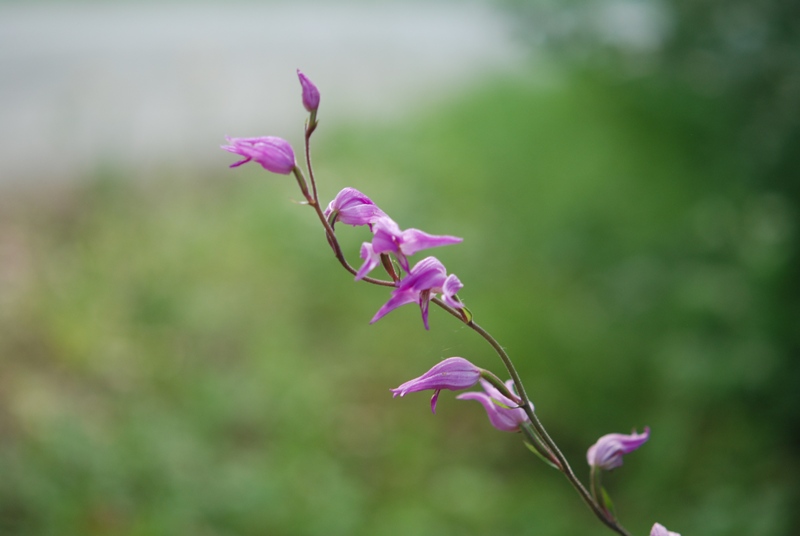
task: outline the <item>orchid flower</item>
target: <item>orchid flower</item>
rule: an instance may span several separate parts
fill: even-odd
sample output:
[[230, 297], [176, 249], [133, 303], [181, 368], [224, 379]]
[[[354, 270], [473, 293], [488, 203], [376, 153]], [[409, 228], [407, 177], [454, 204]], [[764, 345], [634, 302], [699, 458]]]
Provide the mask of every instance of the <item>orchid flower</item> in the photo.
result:
[[223, 145], [221, 148], [232, 153], [245, 157], [243, 160], [236, 162], [228, 167], [237, 167], [253, 160], [270, 172], [289, 175], [296, 167], [295, 155], [289, 143], [281, 138], [268, 136], [264, 137], [236, 138], [225, 136], [230, 145]]
[[650, 431], [649, 427], [645, 427], [643, 434], [636, 434], [635, 429], [631, 435], [619, 434], [608, 434], [603, 436], [593, 445], [587, 450], [587, 461], [590, 466], [606, 470], [610, 470], [615, 468], [621, 466], [623, 462], [622, 458], [624, 454], [627, 454], [637, 449], [648, 440]]
[[[372, 228], [374, 235], [371, 245], [375, 255], [393, 253], [404, 270], [409, 273], [409, 263], [407, 257], [425, 249], [459, 243], [464, 239], [446, 235], [432, 235], [414, 228], [401, 231], [398, 225], [387, 215], [376, 220]], [[359, 272], [364, 272], [363, 277], [370, 269], [365, 264]]]
[[421, 376], [406, 382], [392, 390], [393, 397], [405, 396], [405, 394], [424, 390], [433, 389], [434, 393], [431, 399], [431, 409], [434, 415], [439, 394], [442, 389], [455, 390], [467, 389], [475, 385], [481, 377], [482, 370], [464, 358], [458, 357], [452, 357], [442, 361]]
[[370, 198], [354, 188], [347, 187], [341, 190], [336, 196], [328, 205], [324, 212], [324, 216], [333, 227], [337, 221], [354, 226], [370, 225], [370, 227], [380, 218], [385, 216], [382, 210], [375, 205]]
[[[410, 271], [408, 275], [397, 283], [397, 287], [392, 292], [392, 297], [382, 306], [369, 323], [374, 323], [391, 311], [403, 305], [416, 302], [420, 307], [425, 328], [429, 330], [428, 319], [429, 301], [438, 293], [442, 293], [442, 299], [448, 306], [459, 309], [464, 307], [455, 295], [463, 286], [458, 278], [454, 275], [447, 275], [444, 265], [435, 257], [429, 256], [417, 263]], [[375, 251], [370, 255], [375, 256]], [[369, 246], [366, 252], [370, 252]]]
[[[521, 425], [529, 420], [525, 410], [519, 407], [519, 403], [508, 398], [486, 380], [481, 379], [480, 382], [485, 392], [468, 392], [459, 395], [455, 398], [462, 400], [475, 400], [482, 404], [492, 425], [497, 429], [502, 431], [513, 432], [519, 431]], [[509, 391], [513, 394], [513, 380], [508, 380], [505, 384]]]

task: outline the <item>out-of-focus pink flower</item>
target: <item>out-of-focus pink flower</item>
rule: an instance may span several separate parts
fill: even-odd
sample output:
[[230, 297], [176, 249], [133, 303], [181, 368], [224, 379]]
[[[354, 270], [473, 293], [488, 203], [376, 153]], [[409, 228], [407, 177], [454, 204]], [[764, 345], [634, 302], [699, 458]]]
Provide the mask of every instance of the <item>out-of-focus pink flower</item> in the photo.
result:
[[303, 105], [308, 112], [313, 112], [317, 110], [320, 102], [320, 94], [317, 87], [309, 80], [307, 76], [297, 69], [297, 73], [302, 89], [302, 99]]
[[[513, 432], [519, 431], [520, 425], [529, 420], [527, 415], [523, 409], [519, 407], [518, 403], [510, 399], [504, 395], [487, 381], [482, 379], [480, 382], [485, 392], [469, 392], [458, 395], [456, 398], [462, 400], [475, 400], [482, 404], [492, 425], [497, 429], [502, 431]], [[513, 394], [513, 380], [508, 380], [505, 385]]]
[[341, 190], [325, 209], [324, 215], [333, 227], [337, 221], [354, 226], [371, 225], [380, 218], [385, 216], [382, 210], [373, 203], [371, 199], [359, 191], [353, 188], [348, 187]]
[[482, 370], [464, 358], [458, 357], [452, 357], [442, 361], [421, 376], [404, 383], [395, 389], [391, 389], [394, 397], [406, 395], [404, 394], [426, 390], [433, 389], [434, 393], [431, 400], [431, 409], [434, 414], [439, 394], [442, 389], [455, 390], [467, 389], [475, 385], [480, 378]]
[[680, 536], [680, 534], [675, 532], [669, 531], [662, 525], [658, 523], [655, 523], [651, 530], [650, 536]]
[[291, 145], [281, 138], [268, 136], [264, 137], [236, 138], [226, 136], [229, 145], [222, 145], [222, 149], [244, 157], [244, 159], [230, 165], [231, 169], [251, 161], [255, 161], [270, 172], [281, 174], [290, 174], [296, 166], [295, 156]]
[[650, 431], [649, 427], [645, 427], [643, 434], [636, 434], [635, 429], [630, 435], [620, 434], [608, 434], [603, 436], [593, 445], [587, 450], [587, 461], [590, 466], [600, 468], [606, 470], [610, 470], [620, 466], [623, 462], [623, 455], [631, 452], [637, 449], [648, 440]]
[[[449, 306], [459, 309], [464, 307], [455, 295], [463, 286], [455, 275], [447, 275], [445, 267], [439, 260], [431, 256], [420, 261], [411, 269], [408, 275], [397, 283], [397, 287], [392, 292], [392, 296], [378, 311], [369, 323], [374, 323], [391, 311], [403, 305], [411, 303], [419, 303], [425, 328], [429, 330], [428, 319], [429, 301], [438, 293], [442, 293], [442, 300]], [[370, 244], [365, 243], [366, 250], [362, 248], [362, 258], [366, 254], [373, 262], [377, 257]]]

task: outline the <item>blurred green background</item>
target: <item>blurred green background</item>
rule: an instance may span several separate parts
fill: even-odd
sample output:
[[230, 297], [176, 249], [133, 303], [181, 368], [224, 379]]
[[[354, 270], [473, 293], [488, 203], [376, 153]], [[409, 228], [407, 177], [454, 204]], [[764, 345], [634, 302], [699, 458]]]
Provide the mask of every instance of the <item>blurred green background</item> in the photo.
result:
[[[460, 296], [514, 358], [541, 418], [581, 476], [586, 476], [585, 451], [600, 435], [651, 426], [651, 440], [605, 480], [623, 523], [635, 534], [647, 534], [654, 520], [685, 535], [789, 535], [797, 525], [799, 411], [798, 240], [798, 8], [788, 3], [690, 3], [676, 0], [658, 6], [670, 15], [670, 29], [661, 48], [636, 51], [605, 42], [578, 25], [550, 34], [566, 12], [579, 22], [587, 4], [505, 3], [524, 39], [549, 55], [546, 82], [540, 63], [454, 90], [445, 103], [401, 118], [348, 126], [326, 121], [323, 92], [322, 124], [315, 137], [315, 163], [322, 199], [331, 199], [344, 185], [361, 189], [403, 226], [462, 236], [465, 243], [434, 252], [466, 285]], [[229, 171], [230, 156], [220, 151], [218, 167], [190, 170], [162, 167], [143, 180], [124, 166], [102, 165], [85, 180], [44, 189], [2, 188], [0, 215], [0, 533], [19, 535], [361, 535], [606, 534], [562, 477], [533, 458], [516, 436], [492, 430], [479, 406], [443, 394], [435, 417], [424, 394], [393, 400], [387, 391], [446, 357], [460, 355], [501, 374], [501, 363], [482, 340], [440, 310], [431, 310], [431, 331], [424, 331], [416, 307], [402, 307], [371, 327], [367, 321], [387, 298], [385, 289], [354, 283], [333, 258], [311, 210], [290, 201], [299, 197], [292, 180], [249, 166]], [[367, 230], [342, 226], [339, 235], [354, 263]], [[759, 41], [742, 50], [739, 30]]]

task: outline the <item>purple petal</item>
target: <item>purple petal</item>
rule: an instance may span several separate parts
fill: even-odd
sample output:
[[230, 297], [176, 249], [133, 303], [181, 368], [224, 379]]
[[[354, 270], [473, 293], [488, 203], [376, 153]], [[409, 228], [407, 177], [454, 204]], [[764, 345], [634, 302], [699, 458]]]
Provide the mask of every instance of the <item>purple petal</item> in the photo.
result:
[[248, 160], [236, 163], [237, 167], [249, 160], [254, 160], [273, 173], [290, 174], [296, 165], [294, 153], [289, 143], [281, 138], [268, 136], [264, 137], [244, 138], [233, 138], [225, 136], [230, 145], [221, 147], [225, 150], [243, 156]]
[[528, 419], [523, 410], [516, 408], [504, 408], [498, 405], [493, 398], [486, 393], [478, 392], [469, 392], [458, 395], [456, 398], [460, 400], [475, 400], [482, 404], [492, 425], [498, 430], [510, 432], [515, 432], [519, 430], [519, 426]]
[[453, 308], [460, 309], [464, 307], [464, 304], [454, 297], [463, 286], [458, 277], [451, 273], [446, 279], [442, 287], [442, 298], [445, 303]]
[[393, 291], [392, 296], [378, 311], [371, 320], [370, 324], [374, 323], [393, 310], [407, 304], [416, 302], [418, 298], [418, 293], [414, 292], [400, 292], [397, 289]]
[[376, 252], [381, 253], [387, 253], [399, 251], [398, 241], [400, 236], [400, 230], [396, 223], [387, 216], [374, 221], [373, 230], [374, 235], [372, 243]]
[[438, 390], [444, 389], [455, 390], [466, 389], [475, 385], [480, 378], [481, 370], [466, 359], [459, 357], [452, 357], [439, 362], [421, 376], [408, 381], [391, 390], [394, 397], [403, 396], [408, 393], [431, 389]]
[[658, 523], [655, 523], [651, 530], [650, 536], [680, 536], [680, 534], [667, 530], [664, 526]]
[[414, 289], [420, 291], [426, 289], [439, 289], [443, 285], [446, 278], [446, 270], [440, 261], [434, 257], [430, 256], [418, 262], [410, 271], [408, 276], [401, 281], [398, 288], [403, 289]]
[[436, 406], [438, 399], [438, 397], [441, 391], [440, 389], [436, 389], [433, 394], [431, 400], [431, 410], [434, 415], [435, 413]]
[[587, 460], [590, 466], [599, 467], [605, 470], [610, 470], [623, 465], [623, 455], [631, 452], [637, 449], [649, 439], [650, 427], [645, 427], [644, 432], [640, 434], [633, 433], [629, 435], [621, 434], [608, 434], [603, 436], [593, 445], [587, 450]]
[[359, 191], [353, 188], [347, 187], [340, 191], [337, 195], [328, 205], [324, 212], [324, 216], [329, 219], [333, 211], [337, 212], [334, 223], [337, 221], [354, 226], [365, 225], [370, 225], [385, 215], [368, 197]]
[[380, 255], [375, 253], [370, 243], [365, 242], [362, 245], [360, 254], [361, 258], [365, 261], [355, 276], [355, 280], [360, 280], [380, 264]]
[[400, 237], [400, 248], [405, 255], [412, 255], [421, 250], [436, 247], [454, 244], [462, 242], [462, 238], [451, 236], [442, 236], [432, 235], [419, 230], [411, 228], [403, 231]]
[[[519, 404], [517, 401], [510, 399], [503, 394], [490, 383], [481, 378], [480, 383], [485, 392], [495, 400], [508, 407], [514, 409], [518, 408]], [[512, 393], [516, 394], [513, 380], [507, 380], [505, 383], [506, 388]], [[533, 406], [531, 402], [531, 410]]]
[[420, 293], [419, 302], [423, 323], [426, 330], [429, 330], [428, 316], [431, 294], [430, 290], [425, 290]]
[[[403, 305], [414, 302], [419, 303], [421, 309], [424, 325], [428, 330], [428, 305], [431, 295], [439, 290], [446, 280], [446, 271], [443, 265], [434, 257], [428, 257], [418, 262], [411, 270], [406, 277], [399, 281], [396, 289], [392, 291], [392, 297], [376, 314], [370, 322], [373, 323], [392, 310]], [[373, 252], [377, 253], [374, 240], [372, 246]]]

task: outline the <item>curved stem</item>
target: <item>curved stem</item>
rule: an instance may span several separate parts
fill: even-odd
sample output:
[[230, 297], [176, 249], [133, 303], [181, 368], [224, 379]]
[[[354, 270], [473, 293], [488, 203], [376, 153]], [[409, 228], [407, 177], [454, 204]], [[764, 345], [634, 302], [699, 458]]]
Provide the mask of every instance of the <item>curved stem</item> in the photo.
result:
[[311, 183], [313, 199], [316, 204], [319, 204], [319, 202], [316, 184], [312, 167], [310, 151], [310, 138], [317, 125], [315, 116], [315, 112], [306, 124], [304, 140], [305, 154], [306, 164], [309, 175], [309, 179]]
[[503, 362], [513, 382], [519, 396], [522, 400], [521, 406], [525, 411], [538, 435], [554, 456], [560, 465], [559, 469], [565, 476], [597, 518], [612, 530], [623, 536], [631, 536], [625, 529], [615, 521], [608, 518], [603, 508], [598, 504], [575, 474], [566, 458], [549, 435], [534, 411], [515, 366], [507, 352], [491, 334], [472, 320], [466, 321], [457, 311], [435, 297], [432, 301], [453, 315], [460, 319], [470, 328], [486, 340], [493, 348]]
[[[332, 248], [337, 259], [344, 268], [353, 275], [357, 275], [357, 270], [349, 264], [344, 255], [336, 237], [335, 232], [333, 228], [325, 217], [323, 212], [318, 202], [314, 201], [309, 201], [309, 205], [313, 207], [320, 221], [325, 229], [328, 241]], [[381, 286], [394, 287], [396, 282], [377, 279], [368, 276], [364, 276], [361, 281]]]

